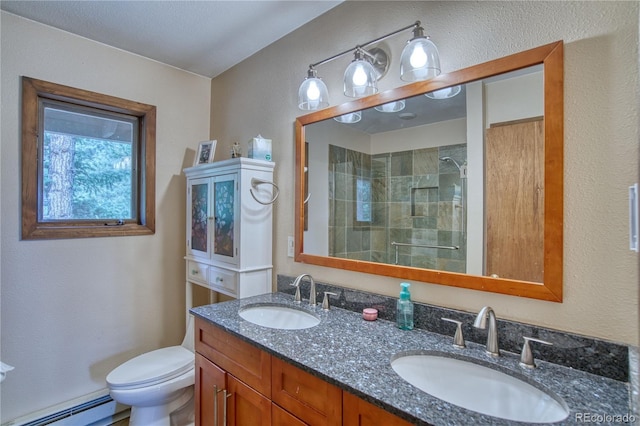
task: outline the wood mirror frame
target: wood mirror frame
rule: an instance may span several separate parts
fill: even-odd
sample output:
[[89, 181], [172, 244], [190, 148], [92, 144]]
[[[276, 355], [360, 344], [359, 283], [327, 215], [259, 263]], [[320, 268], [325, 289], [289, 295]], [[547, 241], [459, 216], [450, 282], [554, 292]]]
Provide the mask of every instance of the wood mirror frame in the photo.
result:
[[[437, 284], [557, 302], [562, 302], [563, 294], [563, 109], [563, 41], [557, 41], [549, 44], [439, 76], [430, 80], [418, 82], [298, 117], [295, 122], [296, 144], [295, 207], [295, 261], [303, 263]], [[305, 166], [307, 162], [305, 146], [305, 126], [315, 122], [451, 86], [467, 83], [532, 66], [543, 63], [544, 71], [544, 231], [544, 270], [542, 283], [442, 271], [364, 261], [314, 255], [303, 252], [305, 204]]]

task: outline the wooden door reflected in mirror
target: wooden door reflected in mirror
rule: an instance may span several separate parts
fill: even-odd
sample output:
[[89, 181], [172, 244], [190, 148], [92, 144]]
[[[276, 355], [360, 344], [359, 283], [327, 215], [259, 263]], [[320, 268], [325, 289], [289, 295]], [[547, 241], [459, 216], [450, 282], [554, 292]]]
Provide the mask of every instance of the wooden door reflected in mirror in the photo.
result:
[[544, 157], [543, 118], [515, 123], [502, 123], [493, 126], [487, 130], [485, 140], [485, 174], [486, 248], [486, 274], [492, 277], [513, 278], [534, 282], [543, 282], [544, 276]]

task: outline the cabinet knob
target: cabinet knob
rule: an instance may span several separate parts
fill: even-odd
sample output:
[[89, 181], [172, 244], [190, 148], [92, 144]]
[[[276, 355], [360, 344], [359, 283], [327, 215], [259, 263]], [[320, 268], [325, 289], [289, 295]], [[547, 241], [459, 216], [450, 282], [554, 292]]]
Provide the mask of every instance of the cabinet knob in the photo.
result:
[[217, 278], [216, 276], [216, 282], [223, 282], [223, 278], [218, 276]]
[[198, 270], [193, 270], [191, 271], [192, 275], [197, 275], [199, 273]]

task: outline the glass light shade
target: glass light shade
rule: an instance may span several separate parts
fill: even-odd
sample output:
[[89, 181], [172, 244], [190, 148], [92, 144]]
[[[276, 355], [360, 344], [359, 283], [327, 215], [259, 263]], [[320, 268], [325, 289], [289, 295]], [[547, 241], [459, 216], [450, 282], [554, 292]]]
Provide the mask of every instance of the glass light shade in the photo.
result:
[[347, 123], [345, 124], [356, 123], [360, 121], [361, 121], [361, 112], [359, 111], [355, 111], [357, 112], [349, 113], [336, 117], [334, 117], [334, 120], [341, 123]]
[[380, 112], [390, 113], [402, 111], [405, 107], [405, 102], [404, 100], [400, 100], [398, 101], [390, 102], [382, 105], [376, 106], [375, 109], [376, 110]]
[[400, 76], [403, 81], [412, 82], [426, 80], [435, 77], [441, 73], [439, 54], [436, 45], [426, 37], [415, 37], [409, 41], [403, 50], [400, 62]]
[[378, 92], [377, 83], [377, 74], [375, 69], [372, 64], [363, 58], [361, 53], [356, 50], [356, 59], [352, 61], [345, 71], [344, 78], [344, 94], [349, 97], [359, 97], [371, 95]]
[[437, 90], [432, 92], [426, 93], [425, 96], [432, 99], [446, 99], [451, 98], [457, 95], [461, 92], [461, 85], [456, 85], [458, 86], [454, 86]]
[[298, 92], [298, 105], [300, 110], [315, 110], [328, 107], [329, 106], [328, 93], [327, 87], [323, 81], [316, 76], [316, 71], [310, 69], [308, 75], [302, 83]]

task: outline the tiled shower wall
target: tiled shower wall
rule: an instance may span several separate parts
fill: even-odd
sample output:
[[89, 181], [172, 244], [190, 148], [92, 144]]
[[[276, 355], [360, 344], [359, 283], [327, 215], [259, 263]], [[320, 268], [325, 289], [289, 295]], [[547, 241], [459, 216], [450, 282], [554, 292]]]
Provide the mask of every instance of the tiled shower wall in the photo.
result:
[[[384, 223], [384, 218], [372, 211], [373, 203], [369, 202], [360, 203], [360, 211], [369, 210], [368, 220], [358, 220], [358, 194], [357, 187], [358, 179], [372, 185], [371, 156], [367, 154], [335, 146], [329, 144], [329, 256], [363, 260], [373, 260], [371, 252], [371, 238], [383, 231]], [[362, 200], [372, 199], [377, 192], [372, 187], [370, 191], [361, 190]]]
[[[330, 208], [329, 245], [330, 256], [373, 261], [465, 273], [466, 266], [465, 209], [466, 203], [466, 179], [461, 178], [458, 168], [451, 162], [440, 161], [440, 157], [450, 157], [462, 166], [466, 160], [466, 144], [455, 145], [372, 155], [331, 145], [329, 149], [329, 204]], [[403, 246], [398, 247], [397, 255], [392, 242], [409, 244], [458, 247], [457, 250]]]

